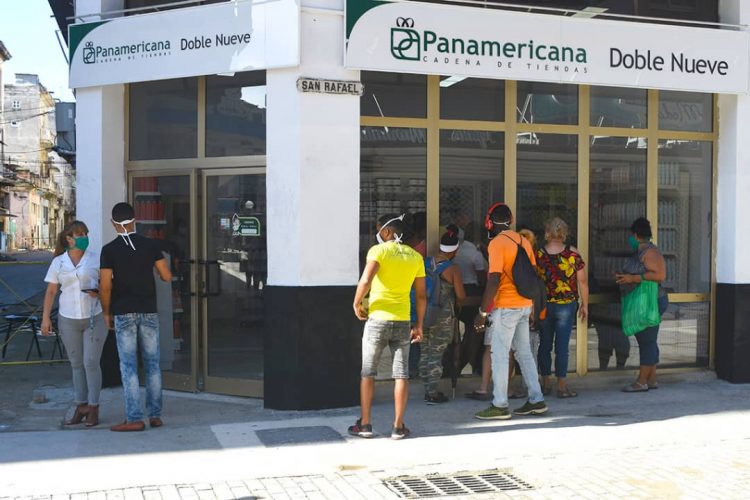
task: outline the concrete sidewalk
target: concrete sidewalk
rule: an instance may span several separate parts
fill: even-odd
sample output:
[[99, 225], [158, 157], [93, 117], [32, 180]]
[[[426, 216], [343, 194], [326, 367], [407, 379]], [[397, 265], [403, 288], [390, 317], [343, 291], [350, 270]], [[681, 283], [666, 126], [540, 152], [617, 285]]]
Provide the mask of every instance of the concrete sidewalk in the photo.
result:
[[[167, 392], [165, 396], [164, 427], [131, 434], [111, 433], [107, 427], [123, 418], [120, 389], [106, 389], [102, 403], [102, 424], [96, 429], [59, 429], [71, 399], [70, 387], [47, 388], [50, 401], [39, 406], [28, 402], [26, 414], [9, 423], [0, 437], [0, 497], [64, 495], [59, 498], [399, 498], [382, 480], [400, 476], [494, 470], [511, 473], [533, 488], [481, 494], [489, 498], [521, 497], [534, 498], [746, 498], [750, 480], [750, 387], [719, 382], [711, 372], [688, 372], [663, 375], [661, 389], [642, 394], [624, 394], [617, 391], [632, 375], [570, 379], [580, 396], [570, 400], [549, 399], [550, 413], [541, 417], [518, 417], [502, 422], [480, 422], [471, 416], [486, 405], [460, 397], [442, 406], [428, 406], [421, 402], [422, 386], [414, 383], [406, 421], [415, 437], [399, 442], [383, 437], [367, 440], [346, 436], [346, 428], [358, 416], [358, 408], [311, 412], [281, 412], [263, 409], [260, 400]], [[391, 384], [380, 384], [374, 412], [375, 431], [387, 435], [392, 421]], [[460, 379], [459, 394], [474, 388], [475, 378]], [[17, 420], [34, 422], [35, 429]]]

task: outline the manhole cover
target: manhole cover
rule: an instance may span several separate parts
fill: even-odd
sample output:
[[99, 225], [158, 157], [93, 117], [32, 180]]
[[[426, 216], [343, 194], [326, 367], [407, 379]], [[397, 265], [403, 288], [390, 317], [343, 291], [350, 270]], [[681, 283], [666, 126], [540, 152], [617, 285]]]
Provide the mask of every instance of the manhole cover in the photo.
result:
[[326, 426], [310, 426], [306, 427], [298, 427], [274, 429], [260, 430], [256, 431], [257, 438], [266, 446], [270, 447], [292, 445], [316, 443], [345, 441], [341, 434], [330, 427]]
[[510, 473], [497, 470], [490, 470], [478, 472], [464, 472], [447, 475], [434, 475], [402, 477], [387, 479], [383, 481], [388, 488], [402, 498], [426, 498], [461, 495], [467, 495], [518, 490], [529, 490], [534, 488], [529, 484]]

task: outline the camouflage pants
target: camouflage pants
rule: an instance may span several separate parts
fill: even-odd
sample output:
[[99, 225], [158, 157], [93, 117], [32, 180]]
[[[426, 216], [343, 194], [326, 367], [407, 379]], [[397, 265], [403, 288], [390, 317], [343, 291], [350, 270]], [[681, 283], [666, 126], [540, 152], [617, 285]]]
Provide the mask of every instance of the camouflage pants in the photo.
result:
[[421, 344], [421, 353], [419, 370], [420, 376], [423, 380], [426, 394], [433, 394], [437, 392], [438, 384], [443, 372], [442, 359], [445, 350], [452, 339], [455, 319], [453, 314], [449, 314], [444, 317], [441, 317], [437, 323], [424, 331], [424, 338]]

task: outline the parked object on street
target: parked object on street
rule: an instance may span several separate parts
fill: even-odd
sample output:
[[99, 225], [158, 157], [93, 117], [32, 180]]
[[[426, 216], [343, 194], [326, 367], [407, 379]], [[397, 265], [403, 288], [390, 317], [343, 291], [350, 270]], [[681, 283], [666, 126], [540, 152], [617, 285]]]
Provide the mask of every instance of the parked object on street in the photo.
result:
[[[371, 420], [371, 410], [374, 391], [374, 378], [377, 374], [377, 367], [383, 351], [388, 346], [393, 357], [392, 375], [395, 381], [394, 397], [395, 415], [391, 435], [392, 439], [402, 439], [410, 435], [404, 423], [404, 415], [408, 400], [409, 369], [408, 362], [411, 342], [421, 342], [426, 303], [424, 262], [420, 254], [401, 242], [405, 229], [404, 216], [385, 215], [380, 218], [376, 226], [376, 237], [379, 243], [371, 248], [368, 252], [366, 265], [358, 284], [353, 305], [355, 315], [361, 320], [366, 320], [362, 340], [362, 365], [360, 389], [361, 416], [348, 430], [349, 434], [366, 438], [374, 437]], [[409, 295], [413, 285], [415, 291], [417, 315], [414, 326], [410, 323], [410, 302]], [[369, 291], [369, 310], [364, 310], [363, 301]]]
[[66, 421], [65, 425], [76, 425], [84, 422], [87, 427], [98, 425], [99, 399], [102, 383], [100, 360], [107, 332], [98, 295], [99, 285], [99, 256], [88, 248], [88, 228], [84, 222], [74, 221], [67, 225], [58, 237], [54, 258], [51, 263], [45, 279], [48, 284], [45, 296], [41, 329], [43, 335], [53, 334], [51, 314], [55, 298], [60, 290], [59, 306], [57, 320], [59, 332], [68, 354], [72, 369], [76, 408], [72, 418]]
[[162, 384], [160, 366], [159, 329], [154, 278], [154, 267], [162, 281], [169, 282], [172, 278], [171, 271], [157, 243], [150, 239], [135, 233], [135, 214], [132, 206], [127, 203], [117, 203], [112, 210], [112, 223], [119, 236], [102, 248], [101, 265], [101, 297], [105, 320], [108, 328], [115, 327], [125, 403], [126, 421], [110, 428], [114, 431], [124, 432], [145, 430], [143, 411], [141, 407], [138, 371], [138, 345], [146, 372], [146, 405], [151, 427], [161, 427], [162, 399]]
[[[634, 254], [626, 261], [621, 273], [616, 274], [616, 281], [620, 286], [623, 302], [623, 331], [627, 332], [633, 329], [626, 321], [625, 306], [629, 295], [634, 293], [642, 294], [649, 303], [647, 308], [658, 310], [658, 316], [646, 327], [634, 334], [639, 345], [640, 359], [639, 375], [636, 381], [624, 387], [623, 392], [645, 392], [659, 387], [656, 377], [656, 367], [659, 362], [658, 336], [660, 317], [667, 308], [668, 300], [666, 293], [659, 285], [666, 279], [666, 267], [664, 257], [656, 246], [651, 242], [652, 234], [650, 222], [645, 218], [637, 218], [631, 226], [631, 235], [627, 240]], [[640, 287], [647, 285], [646, 290]]]

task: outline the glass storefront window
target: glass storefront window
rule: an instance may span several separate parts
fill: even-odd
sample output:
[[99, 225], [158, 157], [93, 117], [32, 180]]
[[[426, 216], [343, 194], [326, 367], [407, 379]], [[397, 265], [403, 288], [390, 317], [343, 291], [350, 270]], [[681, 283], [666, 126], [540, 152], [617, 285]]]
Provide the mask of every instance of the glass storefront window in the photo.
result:
[[485, 243], [486, 237], [482, 224], [487, 209], [492, 203], [503, 199], [504, 173], [504, 134], [499, 132], [455, 130], [442, 130], [440, 134], [440, 223], [442, 227], [454, 222], [465, 231], [465, 240], [478, 244]]
[[711, 272], [712, 211], [712, 146], [710, 142], [669, 140], [659, 140], [658, 244], [665, 258], [667, 266], [667, 280], [662, 285], [671, 292], [682, 293], [709, 293]]
[[713, 119], [713, 94], [672, 91], [659, 91], [659, 128], [666, 130], [702, 132], [711, 132]]
[[129, 157], [130, 161], [184, 158], [192, 158], [197, 156], [197, 125], [198, 117], [197, 78], [183, 78], [177, 79], [129, 84]]
[[[663, 316], [659, 331], [660, 365], [667, 366], [678, 366], [693, 365], [704, 366], [708, 365], [708, 358], [710, 305], [706, 302], [699, 303], [671, 303]], [[638, 365], [637, 357], [633, 365]]]
[[366, 253], [371, 246], [375, 244], [375, 228], [377, 220], [382, 215], [407, 213], [411, 222], [418, 220], [418, 235], [407, 235], [410, 244], [425, 238], [427, 147], [427, 132], [423, 128], [361, 127], [360, 166], [361, 170], [360, 213], [360, 262], [364, 264]]
[[160, 328], [160, 344], [161, 354], [160, 363], [162, 370], [184, 375], [190, 375], [193, 348], [192, 343], [192, 334], [193, 328], [191, 310], [191, 261], [194, 257], [191, 253], [191, 242], [190, 177], [186, 175], [170, 176], [133, 177], [131, 186], [132, 202], [136, 216], [136, 228], [138, 233], [156, 240], [161, 249], [168, 254], [168, 260], [173, 276], [171, 284], [157, 283], [157, 292], [161, 308], [171, 312], [171, 317], [163, 310]]
[[557, 124], [578, 124], [578, 86], [567, 84], [541, 83], [535, 82], [523, 82], [519, 81], [517, 85], [517, 123]]
[[612, 292], [616, 295], [620, 291], [614, 280], [614, 273], [621, 269], [625, 260], [631, 253], [627, 245], [627, 239], [630, 234], [629, 228], [635, 219], [646, 215], [646, 181], [647, 143], [645, 138], [631, 137], [596, 137], [591, 138], [592, 145], [590, 150], [589, 211], [589, 280], [590, 290], [592, 294]]
[[577, 157], [578, 139], [576, 135], [521, 133], [517, 137], [518, 150], [517, 157], [517, 206], [515, 212], [516, 227], [528, 227], [537, 234], [539, 243], [543, 245], [544, 226], [546, 221], [554, 217], [561, 217], [569, 226], [569, 243], [574, 245], [577, 232], [578, 192]]
[[440, 117], [444, 119], [467, 120], [503, 121], [505, 112], [504, 107], [504, 81], [500, 80], [461, 77], [457, 76], [442, 76], [440, 82]]
[[[429, 79], [430, 90], [440, 92], [440, 121], [431, 122], [439, 129], [439, 145], [426, 145], [427, 129], [363, 128], [362, 153], [362, 252], [374, 241], [374, 222], [381, 208], [397, 212], [425, 199], [422, 194], [417, 201], [409, 195], [372, 196], [378, 190], [401, 190], [408, 178], [393, 179], [395, 188], [375, 186], [372, 173], [397, 155], [404, 166], [408, 155], [424, 170], [426, 150], [439, 155], [436, 167], [439, 173], [439, 222], [442, 228], [453, 221], [466, 228], [467, 238], [481, 245], [484, 241], [480, 223], [489, 202], [504, 199], [506, 175], [504, 132], [465, 130], [472, 127], [448, 124], [445, 120], [469, 120], [501, 123], [515, 118], [519, 124], [516, 142], [515, 167], [515, 203], [516, 227], [533, 229], [542, 245], [545, 221], [557, 215], [569, 224], [569, 244], [578, 246], [578, 209], [588, 203], [586, 227], [581, 229], [588, 243], [585, 250], [591, 297], [587, 337], [578, 339], [575, 330], [571, 338], [569, 370], [576, 370], [575, 349], [588, 349], [588, 369], [634, 368], [639, 364], [637, 343], [622, 334], [618, 288], [613, 277], [631, 252], [627, 245], [630, 225], [638, 217], [647, 216], [647, 181], [649, 168], [659, 179], [653, 202], [659, 217], [654, 216], [655, 236], [667, 262], [667, 279], [663, 285], [670, 294], [696, 294], [700, 296], [671, 295], [673, 301], [663, 318], [661, 338], [665, 339], [661, 364], [670, 366], [707, 365], [710, 303], [706, 297], [711, 288], [713, 142], [711, 133], [714, 109], [712, 95], [659, 90], [658, 118], [648, 122], [650, 90], [590, 86], [589, 116], [578, 117], [579, 87], [568, 84], [518, 82], [516, 117], [502, 115], [505, 82], [449, 76]], [[670, 137], [669, 131], [707, 132], [695, 140], [661, 139], [658, 143], [658, 159], [648, 166], [648, 134], [659, 130], [659, 137]], [[595, 131], [580, 145], [577, 127], [563, 134], [557, 125], [577, 125], [586, 121]], [[579, 180], [579, 147], [588, 148], [588, 164]], [[588, 198], [578, 199], [578, 182], [588, 183]], [[380, 148], [371, 143], [378, 141], [392, 142], [393, 147]], [[400, 129], [401, 139], [387, 139]], [[606, 127], [632, 130], [606, 131]], [[418, 151], [413, 141], [423, 141]], [[373, 154], [376, 148], [388, 153]]]
[[647, 115], [648, 91], [644, 89], [637, 89], [613, 87], [591, 87], [590, 92], [591, 101], [590, 106], [590, 126], [602, 127], [647, 128]]
[[364, 85], [364, 93], [361, 99], [361, 115], [366, 116], [391, 117], [403, 117], [422, 118], [426, 117], [427, 103], [427, 77], [423, 75], [361, 71], [361, 80]]
[[231, 77], [223, 76], [207, 76], [206, 81], [206, 157], [228, 156], [261, 155], [266, 154], [266, 98], [265, 71], [239, 73]]

